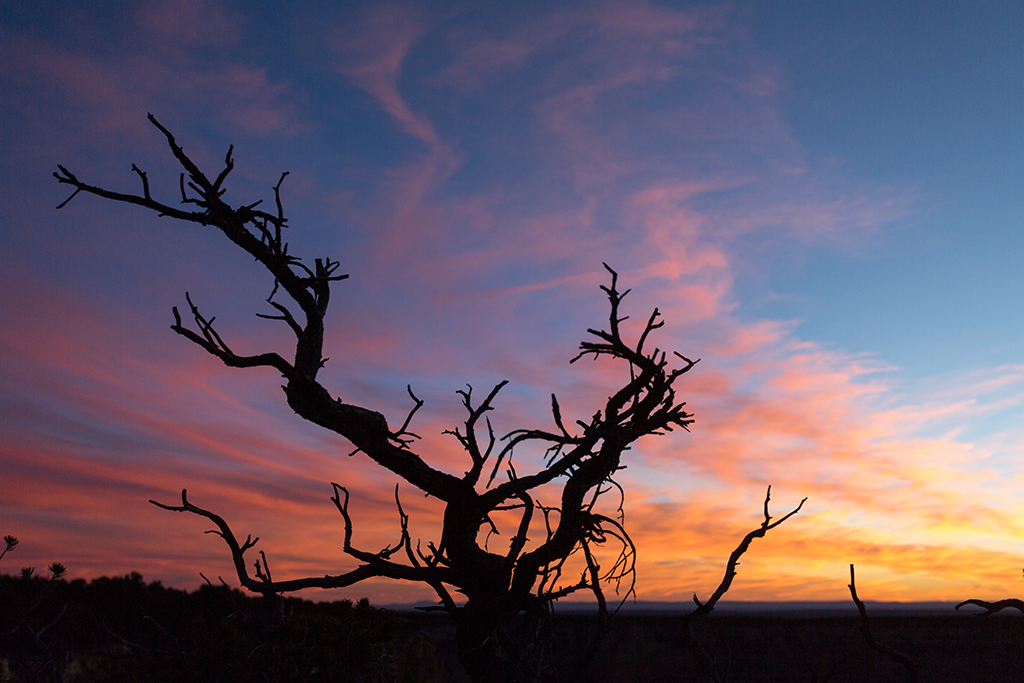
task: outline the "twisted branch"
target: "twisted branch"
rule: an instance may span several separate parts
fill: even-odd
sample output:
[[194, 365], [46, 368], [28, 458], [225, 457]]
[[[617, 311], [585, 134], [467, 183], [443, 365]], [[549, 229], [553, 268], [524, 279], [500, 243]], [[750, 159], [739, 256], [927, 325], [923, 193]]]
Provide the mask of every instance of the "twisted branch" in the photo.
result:
[[[260, 552], [262, 562], [255, 562], [255, 578], [249, 575], [244, 553], [256, 545], [259, 539], [248, 535], [244, 543], [240, 543], [225, 520], [221, 516], [192, 504], [187, 498], [187, 490], [182, 490], [182, 505], [173, 507], [150, 499], [151, 504], [166, 510], [191, 513], [211, 520], [217, 528], [206, 532], [220, 536], [229, 548], [238, 578], [242, 586], [254, 592], [266, 595], [312, 588], [336, 588], [349, 586], [372, 577], [381, 577], [429, 583], [445, 583], [451, 580], [449, 568], [441, 566], [430, 567], [408, 566], [387, 560], [395, 549], [386, 548], [377, 554], [362, 551], [352, 546], [352, 521], [348, 511], [348, 490], [336, 484], [332, 484], [335, 493], [332, 500], [341, 512], [345, 523], [344, 552], [365, 563], [350, 571], [342, 574], [280, 581], [272, 580], [265, 554]], [[399, 545], [408, 548], [407, 518], [400, 509], [403, 520], [403, 538]], [[339, 492], [345, 496], [342, 502]]]
[[1013, 598], [1008, 598], [994, 602], [990, 602], [977, 599], [968, 599], [956, 605], [954, 609], [958, 610], [965, 605], [972, 605], [983, 608], [985, 611], [977, 615], [980, 616], [988, 616], [999, 612], [1005, 609], [1010, 608], [1017, 609], [1024, 616], [1024, 601]]

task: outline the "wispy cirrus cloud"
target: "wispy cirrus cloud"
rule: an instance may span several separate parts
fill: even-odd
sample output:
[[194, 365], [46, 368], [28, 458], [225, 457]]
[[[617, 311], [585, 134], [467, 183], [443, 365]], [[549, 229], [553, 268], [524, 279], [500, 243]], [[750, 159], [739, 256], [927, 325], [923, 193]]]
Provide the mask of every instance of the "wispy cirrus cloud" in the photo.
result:
[[374, 97], [385, 111], [398, 121], [403, 131], [428, 144], [436, 144], [440, 138], [427, 118], [412, 111], [406, 100], [399, 92], [398, 81], [402, 73], [403, 65], [414, 43], [427, 32], [427, 17], [414, 8], [393, 3], [384, 3], [364, 10], [353, 26], [347, 26], [338, 33], [334, 41], [336, 51], [342, 56], [337, 68], [340, 72]]
[[200, 46], [223, 46], [235, 44], [242, 40], [245, 19], [243, 15], [227, 7], [219, 0], [170, 0], [166, 2], [146, 2], [138, 4], [135, 14], [135, 24], [150, 36], [158, 39], [163, 50], [180, 50], [193, 49]]
[[[295, 157], [298, 196], [331, 210], [330, 220], [313, 221], [309, 239], [354, 272], [332, 300], [325, 382], [343, 398], [381, 411], [398, 423], [410, 408], [406, 383], [429, 402], [414, 424], [429, 462], [458, 474], [466, 459], [444, 431], [464, 419], [454, 390], [510, 379], [493, 416], [497, 432], [550, 424], [549, 394], [556, 391], [566, 416], [586, 418], [628, 373], [599, 363], [567, 364], [586, 329], [607, 323], [602, 261], [619, 270], [633, 333], [657, 305], [667, 321], [652, 342], [702, 360], [679, 386], [698, 419], [691, 432], [646, 439], [629, 455], [625, 522], [639, 544], [640, 598], [685, 599], [712, 589], [734, 544], [759, 522], [764, 489], [773, 483], [773, 509], [780, 514], [808, 495], [806, 510], [753, 546], [730, 597], [756, 599], [844, 599], [846, 566], [856, 561], [875, 598], [951, 598], [968, 581], [1001, 594], [1017, 575], [1001, 569], [1019, 548], [1017, 428], [1005, 417], [1021, 405], [1022, 370], [1008, 365], [934, 386], [907, 386], [897, 369], [863, 349], [841, 349], [803, 336], [800, 321], [753, 314], [736, 285], [751, 266], [750, 252], [766, 264], [804, 248], [863, 249], [892, 221], [919, 209], [913, 189], [854, 182], [808, 158], [780, 115], [781, 67], [753, 50], [729, 5], [700, 10], [615, 2], [538, 11], [524, 20], [481, 26], [470, 17], [406, 5], [377, 5], [325, 22], [333, 71], [364, 92], [383, 123], [390, 156], [344, 150], [343, 173], [309, 180], [321, 158], [337, 151], [330, 114], [301, 109], [302, 91], [292, 80], [240, 48], [252, 26], [244, 15], [212, 2], [145, 5], [130, 20], [154, 44], [112, 56], [17, 35], [5, 79], [71, 102], [83, 128], [108, 136], [141, 129], [154, 102], [190, 121], [196, 107], [225, 125], [261, 135], [283, 134], [316, 151], [313, 163]], [[277, 577], [334, 572], [350, 566], [339, 550], [340, 519], [327, 498], [330, 480], [351, 487], [358, 543], [374, 551], [395, 540], [394, 478], [288, 412], [274, 374], [229, 370], [116, 298], [96, 297], [18, 274], [6, 281], [0, 349], [5, 438], [1, 458], [16, 493], [2, 502], [5, 518], [20, 526], [27, 564], [69, 547], [81, 576], [136, 570], [189, 588], [199, 581], [191, 567], [230, 576], [225, 550], [199, 520], [184, 521], [145, 503], [151, 496], [171, 504], [185, 485], [194, 501], [229, 515], [238, 533], [259, 534]], [[289, 348], [286, 330], [251, 326], [225, 314], [221, 333], [249, 348]], [[440, 507], [400, 487], [415, 537], [436, 540]], [[422, 588], [380, 582], [353, 591], [382, 603], [429, 596]], [[253, 274], [231, 265], [203, 283], [222, 296]], [[121, 245], [66, 249], [100, 262]], [[514, 456], [521, 473], [541, 460], [525, 448]], [[358, 230], [357, 248], [337, 254], [345, 230]], [[97, 223], [125, 220], [91, 204]], [[198, 130], [188, 149], [206, 150], [208, 139]], [[111, 538], [115, 552], [81, 538]], [[187, 270], [200, 257], [174, 252]], [[30, 536], [48, 550], [32, 559]], [[976, 436], [978, 421], [1002, 425]]]
[[[205, 61], [200, 54], [205, 50], [223, 50], [239, 43], [244, 35], [244, 21], [217, 1], [185, 1], [170, 3], [142, 3], [107, 23], [80, 29], [95, 34], [95, 40], [55, 41], [49, 36], [9, 31], [4, 42], [9, 57], [0, 77], [12, 85], [48, 99], [53, 105], [37, 113], [36, 125], [60, 125], [74, 131], [102, 132], [107, 140], [126, 130], [141, 138], [150, 132], [145, 112], [164, 113], [172, 110], [203, 114], [232, 129], [260, 135], [291, 135], [309, 124], [300, 109], [301, 95], [287, 82], [271, 77], [267, 68], [235, 56]], [[132, 37], [132, 49], [126, 54], [102, 49], [104, 41], [119, 30]]]

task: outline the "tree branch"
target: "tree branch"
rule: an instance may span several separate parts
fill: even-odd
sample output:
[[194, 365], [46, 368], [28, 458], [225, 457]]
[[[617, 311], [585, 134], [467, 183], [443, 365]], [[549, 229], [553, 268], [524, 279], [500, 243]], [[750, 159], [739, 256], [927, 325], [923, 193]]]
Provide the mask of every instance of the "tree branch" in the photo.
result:
[[969, 604], [983, 608], [985, 612], [979, 613], [978, 616], [988, 616], [1008, 608], [1017, 609], [1024, 616], [1024, 601], [1018, 599], [1010, 598], [993, 602], [989, 602], [977, 599], [968, 599], [956, 605], [954, 609], [958, 610], [962, 607]]
[[771, 486], [769, 484], [764, 503], [764, 520], [759, 528], [753, 530], [746, 535], [730, 556], [723, 579], [708, 601], [702, 603], [694, 592], [692, 599], [697, 607], [684, 617], [683, 635], [687, 647], [704, 668], [711, 680], [717, 681], [721, 680], [716, 668], [707, 653], [697, 640], [693, 631], [693, 626], [697, 619], [705, 617], [711, 613], [719, 601], [729, 589], [737, 573], [736, 569], [742, 556], [748, 549], [754, 539], [764, 537], [768, 531], [778, 526], [800, 511], [807, 498], [802, 499], [797, 507], [773, 523], [769, 511], [769, 506]]
[[[387, 561], [378, 555], [357, 550], [351, 546], [352, 524], [347, 509], [348, 491], [334, 483], [335, 495], [332, 499], [342, 512], [346, 525], [345, 552], [366, 563], [353, 570], [343, 574], [278, 581], [271, 580], [266, 560], [263, 555], [263, 571], [257, 566], [257, 577], [249, 576], [244, 556], [246, 551], [255, 546], [259, 539], [248, 536], [243, 544], [239, 542], [225, 520], [216, 514], [196, 506], [188, 501], [186, 489], [182, 489], [182, 506], [171, 506], [150, 499], [151, 504], [166, 510], [191, 513], [211, 520], [217, 528], [208, 532], [220, 536], [229, 547], [238, 578], [242, 586], [256, 593], [269, 594], [294, 591], [309, 588], [335, 588], [349, 586], [372, 577], [382, 577], [430, 583], [441, 583], [449, 581], [452, 573], [445, 567], [410, 567]], [[344, 492], [345, 498], [343, 504], [338, 497], [338, 490]]]
[[764, 537], [768, 531], [778, 526], [800, 511], [807, 498], [802, 499], [797, 507], [773, 523], [769, 511], [769, 506], [771, 485], [769, 485], [766, 494], [764, 505], [764, 520], [759, 528], [748, 533], [733, 552], [728, 560], [725, 574], [719, 586], [706, 603], [701, 603], [694, 594], [693, 600], [697, 606], [694, 615], [699, 616], [710, 613], [720, 599], [729, 589], [737, 573], [736, 569], [740, 558], [747, 550], [754, 539]]
[[999, 612], [1005, 609], [1010, 608], [1017, 609], [1024, 616], [1024, 600], [1010, 598], [1012, 599], [1005, 599], [994, 602], [989, 602], [977, 599], [968, 599], [956, 605], [954, 609], [958, 610], [965, 605], [974, 605], [983, 608], [986, 612], [979, 613], [978, 616], [988, 616]]
[[875, 650], [885, 655], [903, 668], [907, 680], [912, 683], [916, 681], [919, 669], [917, 664], [907, 656], [889, 646], [878, 642], [871, 631], [865, 605], [858, 597], [856, 590], [854, 565], [850, 564], [850, 582], [848, 586], [852, 598], [858, 609], [860, 616], [860, 622], [859, 629], [870, 647]]

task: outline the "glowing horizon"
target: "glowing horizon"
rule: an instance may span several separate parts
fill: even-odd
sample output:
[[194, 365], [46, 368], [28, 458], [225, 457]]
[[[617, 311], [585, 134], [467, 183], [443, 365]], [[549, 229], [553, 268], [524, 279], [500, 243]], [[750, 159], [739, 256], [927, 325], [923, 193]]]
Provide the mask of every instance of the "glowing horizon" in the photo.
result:
[[[322, 381], [335, 395], [401, 422], [409, 408], [406, 384], [427, 402], [414, 424], [430, 463], [456, 473], [466, 466], [455, 441], [441, 433], [464, 420], [455, 390], [509, 381], [492, 414], [496, 432], [550, 425], [549, 394], [557, 393], [567, 422], [590, 415], [620, 376], [600, 363], [567, 364], [587, 330], [607, 321], [604, 261], [618, 270], [631, 326], [659, 307], [667, 324], [651, 342], [701, 360], [679, 387], [697, 420], [691, 431], [643, 439], [623, 472], [626, 523], [638, 548], [637, 599], [685, 601], [713, 590], [736, 543], [759, 523], [767, 485], [776, 516], [808, 497], [802, 512], [751, 545], [727, 600], [846, 600], [849, 564], [856, 564], [860, 597], [901, 602], [1018, 596], [1024, 549], [1024, 319], [1019, 315], [1024, 239], [1024, 136], [1019, 4], [998, 1], [944, 13], [917, 2], [881, 10], [723, 4], [594, 2], [588, 6], [459, 7], [447, 13], [418, 2], [345, 7], [306, 3], [289, 10], [217, 0], [178, 0], [99, 9], [15, 8], [2, 19], [5, 183], [0, 309], [0, 532], [20, 538], [0, 572], [61, 561], [72, 578], [130, 573], [185, 589], [221, 575], [234, 586], [228, 551], [203, 521], [155, 509], [147, 500], [175, 503], [184, 487], [193, 501], [226, 517], [238, 535], [260, 536], [276, 579], [339, 572], [354, 565], [341, 551], [342, 521], [328, 499], [331, 480], [350, 487], [357, 545], [376, 550], [397, 537], [393, 476], [290, 412], [273, 370], [231, 370], [167, 329], [188, 290], [235, 349], [287, 351], [287, 329], [256, 318], [273, 283], [219, 234], [85, 196], [54, 212], [67, 193], [49, 176], [59, 162], [90, 184], [136, 192], [132, 163], [147, 171], [154, 195], [174, 201], [178, 169], [145, 114], [152, 111], [206, 170], [219, 169], [229, 143], [237, 159], [226, 197], [237, 204], [269, 199], [282, 170], [292, 252], [305, 258], [332, 256], [351, 277], [333, 290]], [[433, 598], [430, 588], [380, 580], [342, 591], [304, 592], [302, 597], [396, 603]], [[436, 540], [439, 506], [400, 486], [415, 538]], [[535, 465], [538, 455], [523, 451], [516, 467]]]

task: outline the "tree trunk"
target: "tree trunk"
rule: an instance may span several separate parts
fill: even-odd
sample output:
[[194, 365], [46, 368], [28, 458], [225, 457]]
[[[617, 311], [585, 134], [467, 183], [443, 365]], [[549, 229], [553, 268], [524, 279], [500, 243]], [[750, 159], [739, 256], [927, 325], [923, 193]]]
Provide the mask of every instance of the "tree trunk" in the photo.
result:
[[456, 638], [458, 655], [462, 665], [474, 683], [533, 683], [542, 679], [537, 658], [536, 637], [537, 629], [530, 626], [533, 621], [523, 614], [513, 613], [489, 603], [494, 601], [473, 600], [468, 602], [458, 615], [456, 625]]

